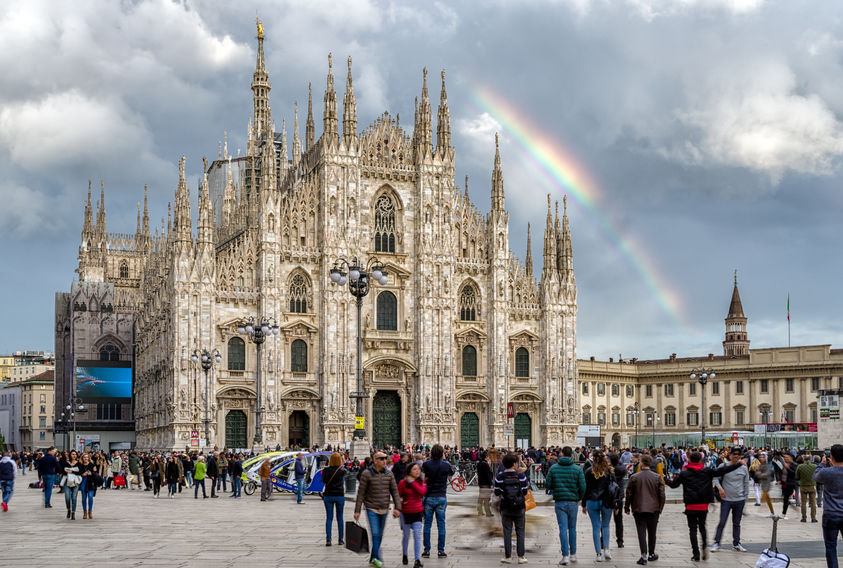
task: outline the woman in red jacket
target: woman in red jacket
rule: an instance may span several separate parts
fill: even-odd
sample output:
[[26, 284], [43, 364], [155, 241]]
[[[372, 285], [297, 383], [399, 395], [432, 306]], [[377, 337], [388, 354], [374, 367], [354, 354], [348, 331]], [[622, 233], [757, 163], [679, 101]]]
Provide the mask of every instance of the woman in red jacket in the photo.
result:
[[404, 479], [398, 484], [398, 492], [402, 500], [401, 511], [401, 516], [403, 531], [402, 545], [404, 566], [408, 564], [408, 555], [407, 557], [410, 530], [413, 534], [415, 559], [414, 568], [421, 568], [423, 565], [420, 560], [422, 540], [422, 524], [424, 507], [423, 498], [426, 493], [426, 485], [420, 480], [421, 468], [417, 462], [408, 462], [407, 469]]

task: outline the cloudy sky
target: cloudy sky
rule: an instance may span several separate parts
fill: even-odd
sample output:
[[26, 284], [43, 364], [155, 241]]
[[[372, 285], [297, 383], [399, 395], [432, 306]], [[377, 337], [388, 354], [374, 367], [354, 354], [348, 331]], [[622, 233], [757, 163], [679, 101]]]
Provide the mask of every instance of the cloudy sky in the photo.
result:
[[736, 269], [753, 348], [787, 345], [786, 300], [790, 293], [793, 344], [843, 344], [843, 195], [841, 191], [843, 144], [843, 6], [835, 2], [739, 0], [579, 0], [552, 2], [257, 2], [87, 1], [63, 3], [20, 0], [0, 4], [0, 251], [0, 352], [51, 348], [54, 292], [68, 289], [73, 278], [88, 179], [105, 181], [109, 231], [134, 232], [137, 204], [149, 183], [152, 219], [161, 219], [176, 184], [178, 157], [187, 155], [189, 175], [198, 180], [203, 155], [214, 158], [225, 130], [232, 154], [242, 149], [251, 108], [250, 82], [255, 60], [255, 16], [264, 22], [273, 119], [292, 123], [293, 101], [305, 102], [308, 81], [313, 81], [318, 126], [329, 51], [339, 62], [352, 55], [361, 129], [386, 109], [411, 125], [414, 97], [420, 93], [423, 66], [431, 69], [433, 104], [438, 102], [438, 70], [446, 69], [459, 181], [469, 174], [471, 198], [487, 211], [495, 132], [499, 130], [513, 250], [524, 258], [527, 222], [533, 225], [533, 256], [540, 266], [546, 195], [568, 195], [579, 297], [578, 356], [656, 358], [722, 352], [724, 322]]

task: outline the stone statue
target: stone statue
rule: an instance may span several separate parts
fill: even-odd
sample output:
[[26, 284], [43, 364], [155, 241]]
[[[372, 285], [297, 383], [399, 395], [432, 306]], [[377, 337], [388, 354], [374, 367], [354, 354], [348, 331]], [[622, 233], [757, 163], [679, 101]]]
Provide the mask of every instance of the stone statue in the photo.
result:
[[267, 401], [269, 409], [273, 411], [275, 410], [275, 400], [274, 393], [271, 391], [267, 393]]
[[365, 329], [370, 329], [371, 327], [371, 314], [367, 313], [365, 319]]
[[187, 403], [186, 396], [186, 392], [184, 387], [183, 386], [180, 390], [179, 395], [179, 405], [181, 410], [186, 410]]

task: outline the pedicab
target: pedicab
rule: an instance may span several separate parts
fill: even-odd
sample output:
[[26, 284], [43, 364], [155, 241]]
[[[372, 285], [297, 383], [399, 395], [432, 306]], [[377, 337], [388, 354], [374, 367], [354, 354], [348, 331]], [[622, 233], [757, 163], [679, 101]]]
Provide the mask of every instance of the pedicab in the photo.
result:
[[[324, 483], [322, 479], [322, 471], [333, 452], [329, 451], [305, 452], [304, 457], [306, 468], [306, 482], [304, 494], [321, 494], [324, 489]], [[290, 456], [274, 460], [275, 464], [271, 471], [270, 480], [275, 490], [294, 493], [298, 491], [295, 479], [295, 463], [298, 452], [292, 452]]]
[[273, 451], [250, 458], [244, 461], [242, 465], [243, 469], [243, 474], [241, 475], [243, 490], [247, 495], [252, 495], [260, 484], [259, 470], [263, 462], [268, 459], [271, 460], [270, 465], [271, 469], [277, 460], [296, 455], [296, 452], [289, 452]]

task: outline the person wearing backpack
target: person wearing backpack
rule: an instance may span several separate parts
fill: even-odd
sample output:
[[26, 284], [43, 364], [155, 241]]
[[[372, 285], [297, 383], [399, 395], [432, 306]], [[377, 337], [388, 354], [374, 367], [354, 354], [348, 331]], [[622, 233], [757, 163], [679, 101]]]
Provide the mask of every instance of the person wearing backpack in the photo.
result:
[[3, 451], [0, 461], [0, 489], [2, 489], [2, 508], [3, 512], [8, 512], [8, 503], [12, 496], [14, 486], [14, 482], [17, 475], [17, 467], [15, 463], [11, 458], [8, 451]]
[[617, 484], [608, 462], [602, 451], [598, 450], [593, 452], [591, 468], [585, 472], [586, 489], [582, 504], [583, 514], [587, 513], [591, 521], [593, 541], [596, 553], [596, 561], [600, 562], [611, 559], [609, 544], [611, 540], [610, 529], [610, 522], [616, 507], [605, 505], [612, 504], [612, 496], [610, 490], [610, 483]]
[[505, 555], [501, 562], [508, 564], [512, 562], [512, 531], [514, 526], [516, 534], [516, 551], [519, 564], [527, 563], [525, 556], [525, 522], [526, 504], [525, 497], [530, 488], [529, 480], [523, 472], [517, 471], [518, 457], [511, 452], [503, 456], [502, 463], [504, 470], [497, 474], [494, 481], [494, 493], [502, 499], [500, 503]]
[[573, 452], [569, 446], [564, 446], [562, 450], [562, 455], [554, 465], [550, 467], [545, 482], [546, 487], [553, 495], [555, 511], [559, 530], [561, 549], [563, 557], [560, 564], [567, 565], [569, 561], [576, 562], [576, 530], [578, 502], [584, 497], [586, 489], [585, 477], [581, 468], [575, 464], [572, 456]]

